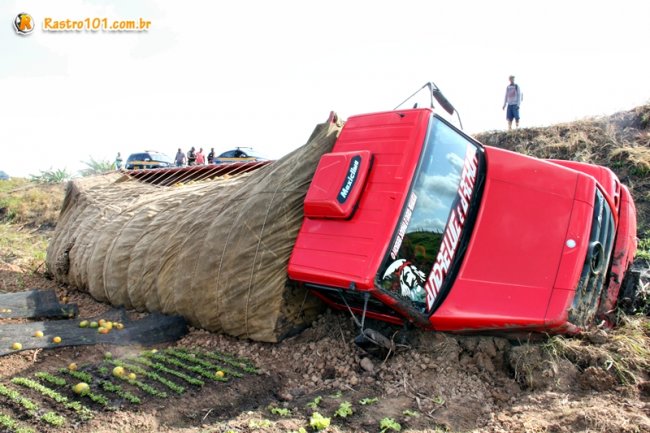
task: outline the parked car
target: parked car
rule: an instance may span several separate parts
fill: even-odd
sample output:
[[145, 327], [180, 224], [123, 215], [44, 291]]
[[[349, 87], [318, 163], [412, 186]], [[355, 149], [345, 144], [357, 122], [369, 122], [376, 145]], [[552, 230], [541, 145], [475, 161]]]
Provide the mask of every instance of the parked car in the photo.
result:
[[146, 151], [129, 155], [125, 164], [125, 169], [129, 170], [140, 169], [148, 169], [170, 167], [174, 165], [172, 158], [161, 152], [148, 150]]
[[220, 155], [214, 158], [214, 163], [218, 164], [239, 162], [262, 161], [266, 161], [269, 159], [259, 155], [255, 153], [251, 150], [245, 150], [239, 147], [238, 148], [221, 153]]

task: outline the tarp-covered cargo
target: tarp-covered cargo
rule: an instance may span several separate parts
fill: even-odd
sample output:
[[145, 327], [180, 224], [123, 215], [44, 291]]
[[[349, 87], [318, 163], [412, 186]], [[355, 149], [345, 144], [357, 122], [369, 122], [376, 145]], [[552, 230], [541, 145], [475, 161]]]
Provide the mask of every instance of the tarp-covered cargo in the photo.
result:
[[212, 180], [163, 186], [139, 181], [120, 173], [74, 180], [69, 183], [57, 228], [47, 251], [47, 269], [59, 281], [88, 292], [98, 300], [129, 308], [182, 315], [197, 327], [255, 340], [274, 342], [312, 318], [318, 304], [304, 290], [287, 285], [286, 268], [303, 216], [303, 201], [321, 155], [330, 151], [340, 130], [334, 122], [317, 126], [307, 144], [281, 159], [255, 171], [238, 176], [225, 176]]

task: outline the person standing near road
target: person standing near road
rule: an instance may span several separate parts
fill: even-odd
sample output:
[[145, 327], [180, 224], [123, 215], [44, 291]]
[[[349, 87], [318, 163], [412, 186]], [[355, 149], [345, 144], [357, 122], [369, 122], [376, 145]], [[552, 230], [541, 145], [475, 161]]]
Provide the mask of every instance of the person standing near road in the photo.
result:
[[201, 147], [196, 155], [196, 164], [199, 165], [205, 165], [205, 156]]
[[214, 148], [211, 148], [211, 150], [208, 154], [207, 156], [207, 160], [208, 164], [213, 164], [214, 160], [215, 152], [214, 153]]
[[122, 168], [122, 162], [123, 162], [120, 151], [118, 152], [114, 163], [116, 171], [117, 170], [121, 170]]
[[512, 130], [512, 123], [514, 119], [516, 127], [518, 128], [520, 119], [519, 108], [523, 99], [523, 94], [519, 86], [515, 82], [515, 76], [511, 75], [509, 78], [510, 84], [507, 86], [504, 100], [503, 109], [507, 107], [506, 116], [508, 124], [508, 130]]
[[179, 147], [175, 157], [175, 164], [177, 167], [181, 167], [184, 166], [185, 162], [185, 155], [182, 151]]
[[195, 165], [196, 158], [196, 154], [195, 147], [192, 146], [190, 150], [188, 151], [187, 156], [187, 162], [189, 166], [191, 166]]

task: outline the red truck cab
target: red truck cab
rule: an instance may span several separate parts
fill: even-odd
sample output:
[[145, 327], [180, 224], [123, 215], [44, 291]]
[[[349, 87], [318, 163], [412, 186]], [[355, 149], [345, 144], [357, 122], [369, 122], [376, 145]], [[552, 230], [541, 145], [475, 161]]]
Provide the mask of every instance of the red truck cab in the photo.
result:
[[567, 161], [542, 160], [497, 148], [485, 146], [460, 131], [429, 108], [400, 110], [351, 117], [345, 124], [331, 153], [322, 156], [304, 203], [305, 216], [288, 265], [289, 278], [305, 286], [332, 307], [397, 324], [412, 323], [427, 329], [446, 331], [528, 331], [575, 333], [596, 321], [607, 320], [615, 305], [624, 275], [631, 265], [636, 249], [636, 212], [629, 191], [608, 168]]

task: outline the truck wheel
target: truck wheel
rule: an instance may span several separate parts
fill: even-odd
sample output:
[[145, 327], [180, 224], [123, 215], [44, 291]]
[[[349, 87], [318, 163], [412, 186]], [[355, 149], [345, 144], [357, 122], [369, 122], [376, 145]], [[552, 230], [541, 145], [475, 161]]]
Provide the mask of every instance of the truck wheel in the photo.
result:
[[622, 283], [618, 301], [618, 306], [625, 314], [632, 315], [641, 312], [647, 314], [649, 311], [642, 311], [646, 306], [643, 298], [647, 297], [648, 293], [643, 296], [641, 289], [641, 283], [640, 281], [641, 271], [639, 270], [628, 269], [625, 275]]

